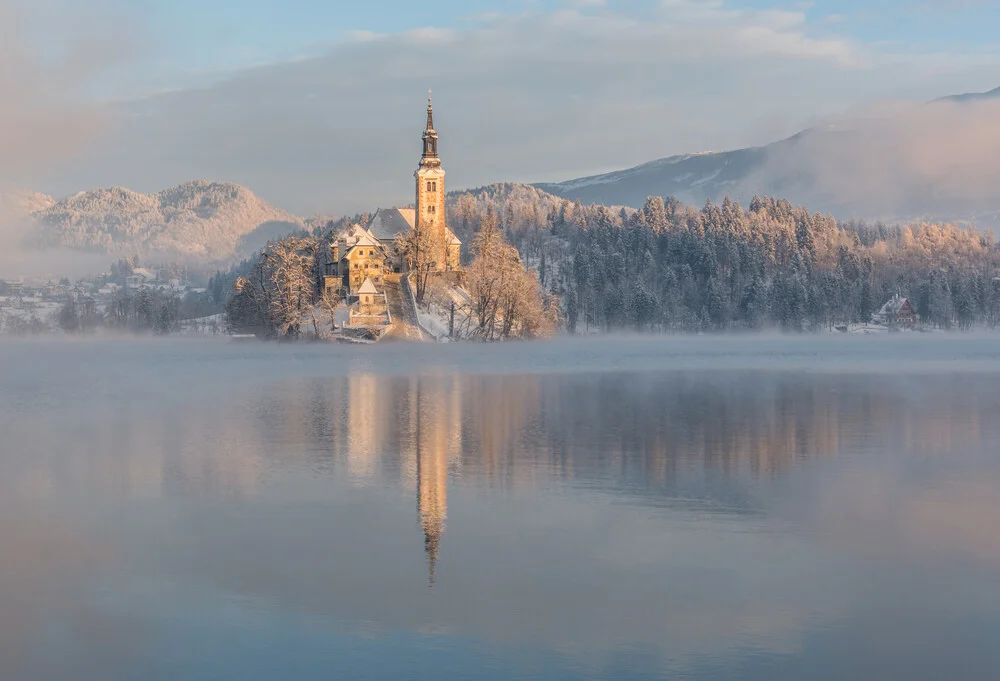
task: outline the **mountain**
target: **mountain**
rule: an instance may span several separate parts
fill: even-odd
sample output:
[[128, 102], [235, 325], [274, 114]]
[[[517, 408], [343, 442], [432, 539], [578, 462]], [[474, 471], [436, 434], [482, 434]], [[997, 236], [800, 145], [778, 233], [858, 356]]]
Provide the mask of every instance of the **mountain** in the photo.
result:
[[571, 200], [578, 200], [583, 204], [596, 203], [641, 207], [649, 195], [673, 196], [687, 202], [700, 205], [708, 198], [714, 199], [737, 192], [742, 182], [765, 164], [769, 151], [766, 146], [719, 153], [703, 153], [674, 156], [657, 160], [624, 170], [557, 183], [541, 183], [534, 185], [540, 190]]
[[23, 218], [39, 211], [46, 210], [56, 203], [55, 199], [47, 195], [37, 192], [22, 190], [14, 190], [0, 194], [0, 208], [7, 214]]
[[1000, 137], [996, 121], [1000, 119], [1000, 88], [989, 92], [960, 95], [920, 105], [898, 106], [857, 116], [835, 125], [811, 128], [789, 138], [765, 146], [729, 151], [672, 156], [624, 170], [562, 182], [536, 184], [539, 189], [570, 200], [641, 207], [649, 195], [671, 196], [699, 206], [709, 199], [717, 202], [728, 196], [745, 203], [755, 195], [776, 195], [844, 218], [969, 221], [985, 226], [1000, 226]]
[[959, 103], [964, 103], [1000, 99], [1000, 87], [984, 93], [968, 93], [959, 95], [955, 95], [936, 100], [939, 101], [947, 101]]
[[304, 228], [302, 220], [265, 202], [248, 189], [235, 184], [204, 181], [194, 181], [154, 194], [143, 194], [119, 187], [100, 189], [80, 193], [47, 206], [40, 202], [41, 209], [31, 213], [35, 226], [26, 237], [27, 245], [38, 249], [61, 248], [112, 254], [139, 254], [145, 257], [174, 259], [192, 262], [219, 262], [229, 260], [255, 250], [276, 234], [285, 234]]

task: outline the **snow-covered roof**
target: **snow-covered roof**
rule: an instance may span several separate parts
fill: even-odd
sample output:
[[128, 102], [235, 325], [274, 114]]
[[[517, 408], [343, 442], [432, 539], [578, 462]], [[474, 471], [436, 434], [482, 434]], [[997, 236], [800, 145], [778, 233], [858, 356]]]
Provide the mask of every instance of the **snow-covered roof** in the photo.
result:
[[413, 228], [412, 219], [407, 220], [402, 211], [407, 210], [412, 214], [412, 209], [379, 209], [371, 219], [367, 227], [368, 234], [381, 241], [391, 241], [408, 230]]
[[415, 208], [401, 208], [397, 209], [401, 216], [407, 223], [411, 229], [415, 228], [416, 222], [416, 212]]
[[908, 299], [897, 294], [883, 305], [879, 312], [879, 316], [883, 316], [899, 314], [908, 301]]
[[370, 278], [371, 277], [366, 277], [358, 292], [365, 294], [376, 294], [379, 292]]
[[369, 233], [363, 230], [358, 236], [357, 240], [355, 243], [356, 246], [379, 246], [378, 240]]
[[[395, 240], [397, 236], [415, 228], [416, 211], [412, 208], [395, 208], [393, 209], [379, 209], [369, 222], [367, 230], [369, 235], [383, 242]], [[449, 245], [462, 245], [460, 241], [450, 228], [446, 228], [446, 240]]]

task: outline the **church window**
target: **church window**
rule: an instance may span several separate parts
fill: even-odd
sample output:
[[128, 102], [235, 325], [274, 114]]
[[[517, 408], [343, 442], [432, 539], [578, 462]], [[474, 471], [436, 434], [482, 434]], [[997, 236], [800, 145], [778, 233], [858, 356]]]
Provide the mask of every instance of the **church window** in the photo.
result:
[[436, 213], [436, 206], [434, 205], [429, 205], [428, 208], [428, 213]]
[[436, 192], [437, 188], [437, 184], [436, 181], [428, 181], [427, 184], [427, 191], [430, 192]]

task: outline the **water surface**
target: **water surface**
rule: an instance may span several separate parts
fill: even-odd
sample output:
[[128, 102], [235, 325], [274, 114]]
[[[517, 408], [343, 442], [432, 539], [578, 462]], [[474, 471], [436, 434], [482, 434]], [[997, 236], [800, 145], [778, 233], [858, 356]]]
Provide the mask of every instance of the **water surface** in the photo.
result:
[[1000, 339], [933, 337], [598, 339], [559, 343], [361, 348], [188, 341], [97, 341], [0, 344], [0, 678], [7, 679], [632, 679], [1000, 679]]

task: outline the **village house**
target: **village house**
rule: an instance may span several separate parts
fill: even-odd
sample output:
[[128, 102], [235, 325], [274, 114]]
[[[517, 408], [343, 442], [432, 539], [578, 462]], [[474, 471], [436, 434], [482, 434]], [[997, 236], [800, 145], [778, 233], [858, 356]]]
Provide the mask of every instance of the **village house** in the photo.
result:
[[438, 272], [460, 269], [461, 242], [446, 224], [445, 203], [445, 175], [438, 153], [438, 135], [434, 128], [432, 102], [428, 100], [426, 129], [423, 134], [423, 153], [415, 177], [416, 200], [414, 208], [378, 209], [365, 226], [353, 225], [337, 237], [331, 248], [331, 257], [326, 267], [324, 287], [335, 289], [354, 303], [359, 296], [361, 287], [369, 281], [378, 294], [383, 294], [386, 274], [405, 274], [406, 266], [397, 247], [397, 240], [413, 230], [424, 231], [430, 235], [434, 266]]
[[916, 327], [918, 319], [914, 307], [908, 299], [896, 294], [880, 308], [879, 312], [873, 315], [872, 323], [892, 328], [902, 328], [911, 329]]

